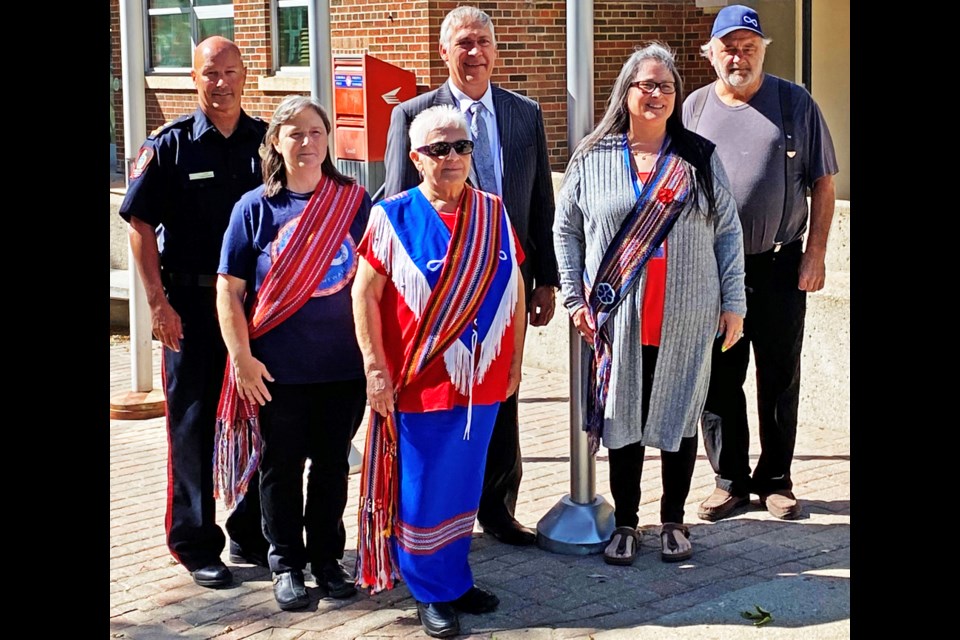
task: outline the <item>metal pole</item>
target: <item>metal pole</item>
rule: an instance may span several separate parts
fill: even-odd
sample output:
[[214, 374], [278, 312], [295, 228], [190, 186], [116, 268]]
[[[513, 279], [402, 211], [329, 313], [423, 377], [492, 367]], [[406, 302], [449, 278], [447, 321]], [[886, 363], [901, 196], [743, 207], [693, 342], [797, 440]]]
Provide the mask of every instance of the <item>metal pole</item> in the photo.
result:
[[319, 100], [328, 114], [333, 114], [333, 98], [332, 63], [329, 0], [310, 0], [308, 7], [308, 13], [310, 52], [310, 73], [311, 95]]
[[[310, 53], [310, 73], [311, 95], [320, 101], [330, 118], [331, 123], [330, 140], [335, 140], [335, 122], [333, 112], [332, 42], [330, 24], [329, 0], [310, 0], [308, 4], [308, 14]], [[348, 459], [350, 474], [360, 473], [363, 454], [351, 443]], [[334, 145], [331, 144], [328, 153], [333, 151]]]
[[[595, 460], [589, 453], [587, 437], [583, 430], [581, 352], [583, 344], [571, 321], [569, 328], [570, 355], [569, 359], [570, 401], [571, 493], [560, 500], [538, 523], [538, 546], [552, 552], [576, 555], [583, 555], [602, 552], [614, 530], [613, 509], [602, 496], [597, 496], [595, 486]], [[567, 74], [568, 149], [571, 154], [579, 140], [594, 128], [593, 47], [593, 0], [566, 0], [567, 40], [566, 44]]]
[[571, 473], [570, 484], [570, 498], [575, 504], [588, 505], [592, 503], [596, 495], [595, 470], [595, 459], [589, 455], [587, 433], [581, 428], [584, 421], [582, 373], [581, 366], [581, 354], [584, 344], [571, 320], [569, 326], [569, 372]]
[[[120, 12], [124, 127], [125, 175], [129, 184], [130, 166], [136, 159], [140, 144], [146, 137], [144, 94], [145, 89], [144, 72], [143, 4], [141, 0], [121, 0], [119, 7]], [[138, 273], [131, 248], [128, 243], [129, 297], [129, 315], [131, 350], [132, 392], [150, 392], [153, 385], [152, 345], [152, 331], [150, 314], [144, 288]]]

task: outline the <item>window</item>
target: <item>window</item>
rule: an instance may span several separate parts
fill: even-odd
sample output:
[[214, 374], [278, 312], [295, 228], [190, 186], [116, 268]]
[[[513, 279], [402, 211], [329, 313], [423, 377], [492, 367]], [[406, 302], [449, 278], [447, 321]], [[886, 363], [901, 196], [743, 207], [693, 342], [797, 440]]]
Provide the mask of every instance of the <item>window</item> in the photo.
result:
[[234, 34], [233, 3], [222, 0], [147, 0], [148, 36], [148, 54], [150, 68], [181, 69], [192, 67], [192, 56], [195, 45], [212, 35], [220, 35], [233, 40]]
[[297, 70], [302, 71], [309, 66], [309, 45], [308, 0], [275, 0], [277, 18], [275, 22], [277, 31], [274, 41], [276, 45], [275, 50], [275, 68], [281, 71]]

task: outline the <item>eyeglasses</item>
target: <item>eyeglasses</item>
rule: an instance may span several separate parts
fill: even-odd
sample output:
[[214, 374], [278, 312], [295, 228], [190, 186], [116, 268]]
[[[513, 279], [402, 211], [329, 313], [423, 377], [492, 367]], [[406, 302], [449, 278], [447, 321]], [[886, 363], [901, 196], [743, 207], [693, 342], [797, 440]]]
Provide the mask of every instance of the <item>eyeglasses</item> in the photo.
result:
[[452, 149], [456, 151], [458, 155], [466, 155], [472, 153], [474, 146], [474, 142], [468, 139], [464, 139], [453, 142], [436, 142], [415, 149], [418, 153], [422, 153], [435, 158], [444, 158], [449, 155]]
[[636, 87], [644, 93], [648, 94], [652, 94], [655, 89], [659, 88], [662, 94], [666, 95], [675, 93], [676, 89], [676, 83], [671, 81], [665, 82], [642, 81], [630, 82], [630, 86]]

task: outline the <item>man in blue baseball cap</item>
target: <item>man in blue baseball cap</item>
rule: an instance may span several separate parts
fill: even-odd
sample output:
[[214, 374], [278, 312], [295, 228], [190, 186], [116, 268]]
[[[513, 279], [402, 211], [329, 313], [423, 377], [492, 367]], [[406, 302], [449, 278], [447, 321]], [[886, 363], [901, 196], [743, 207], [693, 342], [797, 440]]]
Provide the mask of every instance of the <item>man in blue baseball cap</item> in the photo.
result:
[[[743, 230], [747, 305], [743, 339], [723, 353], [717, 340], [713, 355], [710, 386], [701, 423], [707, 456], [716, 475], [716, 490], [699, 506], [698, 517], [710, 521], [724, 519], [750, 503], [750, 493], [759, 495], [761, 504], [776, 518], [797, 519], [803, 512], [794, 494], [790, 471], [795, 446], [800, 386], [800, 366], [807, 293], [824, 288], [827, 238], [835, 206], [834, 176], [838, 167], [831, 136], [820, 110], [804, 87], [763, 72], [764, 53], [771, 40], [764, 36], [757, 11], [744, 5], [730, 5], [717, 12], [710, 39], [700, 50], [715, 68], [718, 80], [691, 93], [683, 105], [683, 125], [713, 141], [729, 177]], [[749, 434], [744, 387], [752, 343], [756, 367], [761, 454], [751, 474], [749, 455]]]

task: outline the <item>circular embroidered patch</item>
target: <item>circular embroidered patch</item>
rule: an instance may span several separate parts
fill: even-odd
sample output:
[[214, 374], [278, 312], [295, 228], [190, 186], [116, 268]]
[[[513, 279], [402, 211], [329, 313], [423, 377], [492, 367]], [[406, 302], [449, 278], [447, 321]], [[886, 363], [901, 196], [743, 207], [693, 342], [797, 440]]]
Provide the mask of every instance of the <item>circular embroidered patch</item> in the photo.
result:
[[596, 288], [597, 296], [600, 302], [607, 305], [612, 304], [616, 299], [616, 292], [610, 284], [606, 283], [599, 283]]

